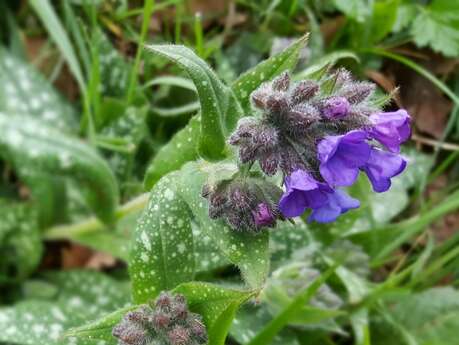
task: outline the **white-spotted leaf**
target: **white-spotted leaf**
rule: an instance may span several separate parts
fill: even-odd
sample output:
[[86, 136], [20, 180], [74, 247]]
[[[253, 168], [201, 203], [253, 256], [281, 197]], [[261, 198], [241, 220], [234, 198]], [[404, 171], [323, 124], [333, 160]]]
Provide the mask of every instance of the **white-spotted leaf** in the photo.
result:
[[231, 89], [224, 84], [206, 62], [199, 57], [190, 49], [184, 46], [176, 45], [151, 45], [146, 48], [152, 52], [168, 59], [175, 63], [185, 71], [193, 82], [195, 84], [201, 107], [201, 130], [198, 148], [200, 154], [205, 158], [211, 160], [216, 160], [221, 159], [225, 156], [226, 138], [234, 128], [239, 118], [243, 113]]
[[126, 283], [117, 281], [99, 272], [83, 271], [69, 271], [65, 272], [54, 272], [46, 274], [47, 282], [56, 287], [57, 295], [51, 299], [36, 299], [26, 300], [12, 306], [0, 308], [0, 342], [5, 343], [29, 345], [116, 345], [115, 339], [103, 341], [99, 340], [83, 339], [73, 337], [65, 338], [65, 332], [69, 329], [83, 324], [125, 306], [129, 304], [129, 289]]
[[207, 201], [201, 195], [201, 188], [213, 170], [217, 169], [216, 165], [210, 164], [203, 162], [197, 163], [189, 163], [183, 167], [180, 173], [181, 182], [179, 191], [189, 206], [199, 225], [203, 235], [202, 240], [208, 237], [212, 240], [221, 253], [233, 264], [237, 265], [245, 281], [254, 289], [260, 288], [263, 284], [269, 272], [269, 236], [268, 232], [263, 232], [255, 235], [250, 233], [237, 232], [231, 229], [222, 221], [216, 221], [209, 218]]
[[0, 131], [4, 134], [0, 135], [0, 152], [15, 168], [20, 169], [21, 175], [27, 182], [27, 177], [34, 176], [38, 173], [45, 174], [54, 177], [70, 177], [80, 186], [85, 189], [87, 201], [97, 216], [107, 222], [112, 222], [115, 209], [118, 203], [118, 189], [116, 180], [106, 162], [89, 146], [78, 139], [51, 127], [42, 122], [20, 115], [0, 113]]
[[180, 285], [173, 291], [182, 294], [186, 297], [190, 310], [201, 315], [206, 326], [209, 338], [209, 344], [216, 345], [224, 345], [226, 336], [228, 332], [237, 310], [240, 306], [250, 298], [255, 295], [255, 292], [230, 289], [209, 283], [193, 282]]
[[149, 202], [138, 222], [134, 237], [130, 260], [130, 273], [132, 281], [134, 301], [140, 304], [155, 298], [162, 290], [170, 290], [183, 282], [193, 280], [195, 269], [193, 237], [190, 220], [190, 212], [186, 203], [177, 192], [177, 185], [179, 181], [176, 172], [162, 178], [152, 190]]
[[245, 113], [250, 112], [250, 94], [263, 83], [272, 79], [281, 73], [286, 70], [293, 70], [297, 63], [299, 58], [300, 52], [304, 47], [308, 39], [308, 35], [305, 35], [284, 50], [277, 54], [262, 62], [253, 68], [241, 75], [232, 85], [233, 90]]

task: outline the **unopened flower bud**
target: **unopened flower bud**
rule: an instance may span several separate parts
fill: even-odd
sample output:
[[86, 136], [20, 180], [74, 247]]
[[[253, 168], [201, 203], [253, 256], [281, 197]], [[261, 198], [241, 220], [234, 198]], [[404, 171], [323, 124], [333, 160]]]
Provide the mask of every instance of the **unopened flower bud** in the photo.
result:
[[156, 308], [161, 309], [159, 310], [167, 309], [169, 308], [172, 302], [172, 299], [170, 294], [166, 292], [162, 292], [156, 300]]
[[290, 83], [290, 77], [288, 72], [283, 72], [282, 74], [273, 80], [272, 85], [272, 89], [276, 91], [286, 91], [289, 89]]
[[264, 83], [257, 89], [251, 94], [251, 99], [254, 106], [260, 109], [265, 109], [268, 96], [271, 94], [272, 90], [269, 84], [268, 83]]
[[323, 116], [329, 119], [339, 119], [344, 117], [348, 114], [350, 107], [348, 100], [344, 97], [331, 97], [325, 101], [322, 108], [322, 112]]
[[193, 319], [190, 323], [190, 329], [193, 336], [197, 339], [199, 343], [205, 343], [208, 341], [206, 329], [204, 325], [201, 320], [197, 319]]
[[308, 100], [315, 96], [315, 95], [319, 90], [319, 86], [316, 82], [308, 80], [303, 80], [305, 81], [300, 81], [295, 87], [292, 92], [290, 97], [292, 105], [293, 104], [298, 104]]
[[114, 327], [112, 331], [112, 335], [117, 338], [125, 344], [128, 345], [145, 345], [147, 337], [147, 331], [136, 325], [132, 325], [120, 324]]
[[282, 192], [280, 188], [273, 184], [257, 177], [237, 177], [232, 180], [221, 181], [216, 187], [212, 188], [212, 192], [207, 199], [209, 202], [209, 214], [213, 219], [215, 207], [212, 201], [216, 199], [226, 198], [229, 201], [220, 209], [219, 218], [223, 218], [231, 228], [238, 231], [244, 231], [259, 232], [262, 228], [273, 226], [277, 219], [282, 219], [277, 211], [277, 207], [276, 202]]
[[362, 102], [368, 98], [375, 90], [375, 84], [368, 82], [352, 82], [344, 87], [340, 94], [342, 96], [346, 98], [350, 104], [357, 104]]
[[278, 168], [280, 164], [281, 159], [277, 153], [271, 153], [273, 154], [268, 154], [261, 158], [260, 159], [260, 167], [264, 173], [270, 176], [274, 175], [277, 171]]
[[202, 324], [200, 315], [190, 312], [187, 306], [185, 297], [179, 294], [173, 295], [167, 292], [162, 292], [154, 303], [140, 306], [137, 310], [127, 313], [123, 319], [113, 328], [112, 333], [119, 341], [118, 345], [149, 345], [153, 344], [170, 345], [204, 345], [207, 341], [207, 333], [204, 324]]
[[274, 225], [276, 220], [275, 217], [272, 212], [269, 208], [269, 205], [265, 203], [260, 203], [252, 213], [254, 218], [255, 224], [259, 227], [265, 226], [269, 227]]
[[171, 321], [171, 320], [170, 316], [166, 314], [161, 312], [157, 312], [153, 317], [152, 319], [154, 328], [157, 330], [161, 330], [165, 329], [170, 325]]
[[187, 345], [190, 339], [190, 331], [184, 327], [183, 326], [177, 325], [168, 333], [168, 338], [170, 342], [171, 345]]
[[267, 98], [266, 103], [266, 110], [272, 113], [278, 114], [288, 109], [289, 106], [288, 101], [286, 97], [287, 96], [282, 93], [278, 92], [270, 94]]
[[311, 105], [307, 104], [298, 104], [288, 111], [285, 117], [285, 127], [289, 133], [295, 136], [300, 135], [304, 136], [308, 130], [309, 126], [313, 123], [317, 122], [320, 118], [320, 114], [317, 108]]

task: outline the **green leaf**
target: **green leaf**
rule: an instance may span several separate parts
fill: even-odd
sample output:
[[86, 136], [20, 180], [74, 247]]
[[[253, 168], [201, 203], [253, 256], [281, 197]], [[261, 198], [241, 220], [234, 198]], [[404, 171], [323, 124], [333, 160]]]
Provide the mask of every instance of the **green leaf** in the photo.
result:
[[240, 306], [256, 293], [252, 291], [243, 291], [224, 288], [210, 283], [192, 282], [180, 285], [173, 292], [183, 294], [187, 299], [190, 310], [203, 316], [203, 320], [207, 328], [209, 339], [209, 344], [216, 345], [224, 345], [226, 336], [228, 332], [237, 310]]
[[203, 185], [210, 176], [219, 172], [218, 164], [211, 164], [204, 162], [197, 163], [189, 163], [182, 168], [180, 176], [181, 181], [180, 186], [180, 192], [183, 198], [188, 204], [199, 225], [203, 235], [208, 236], [219, 250], [229, 261], [238, 266], [244, 280], [254, 289], [260, 288], [263, 284], [268, 274], [269, 268], [269, 233], [265, 232], [255, 235], [248, 233], [241, 233], [233, 231], [222, 221], [215, 221], [210, 219], [208, 215], [208, 204], [206, 200], [201, 197], [201, 190]]
[[297, 315], [299, 309], [303, 307], [315, 294], [322, 285], [334, 271], [336, 267], [331, 267], [309, 285], [300, 291], [287, 306], [260, 331], [249, 343], [249, 345], [263, 345], [271, 343], [276, 335]]
[[459, 53], [459, 7], [456, 2], [452, 2], [447, 0], [434, 0], [428, 7], [422, 8], [421, 12], [416, 18], [412, 25], [411, 33], [414, 41], [419, 47], [430, 46], [433, 50], [450, 57], [456, 57]]
[[197, 115], [191, 119], [187, 126], [176, 133], [172, 139], [167, 144], [163, 146], [153, 159], [149, 166], [145, 175], [144, 186], [146, 190], [150, 190], [159, 179], [168, 173], [181, 168], [184, 163], [198, 159], [198, 153], [196, 147], [196, 141], [200, 134], [200, 117]]
[[396, 22], [397, 18], [397, 11], [399, 6], [400, 0], [385, 0], [383, 1], [374, 1], [373, 6], [371, 24], [371, 38], [372, 42], [378, 42], [385, 38], [387, 34], [391, 32]]
[[343, 50], [339, 50], [325, 55], [318, 59], [315, 63], [298, 73], [294, 75], [294, 80], [309, 79], [315, 79], [318, 74], [320, 75], [333, 65], [338, 61], [342, 59], [347, 59], [347, 58], [355, 60], [356, 62], [360, 62], [359, 58], [356, 54], [351, 51]]
[[178, 173], [171, 173], [156, 184], [151, 193], [150, 200], [139, 221], [136, 230], [130, 258], [130, 273], [132, 281], [134, 301], [139, 304], [144, 303], [156, 297], [161, 291], [174, 289], [180, 283], [192, 280], [195, 272], [193, 239], [188, 206], [177, 191], [177, 186], [179, 182]]
[[[201, 137], [200, 116], [195, 116], [185, 128], [180, 131], [173, 137], [169, 143], [163, 146], [150, 164], [146, 174], [144, 183], [146, 190], [151, 189], [154, 184], [163, 176], [167, 173], [178, 169], [187, 162], [195, 160], [199, 157], [196, 148], [197, 142], [197, 138]], [[250, 103], [249, 99], [250, 93], [258, 87], [262, 82], [270, 80], [286, 69], [293, 69], [297, 61], [300, 50], [303, 48], [307, 40], [307, 35], [289, 47], [285, 50], [265, 61], [244, 74], [232, 84], [232, 89], [245, 112], [250, 111]], [[241, 115], [239, 112], [233, 120], [236, 121]], [[350, 56], [349, 53], [345, 57]]]
[[232, 84], [232, 88], [245, 113], [249, 113], [251, 111], [250, 100], [250, 94], [264, 82], [271, 80], [285, 70], [293, 70], [298, 61], [300, 52], [304, 47], [308, 39], [308, 35], [305, 35], [281, 52], [273, 56], [254, 67], [243, 74]]
[[199, 224], [193, 221], [191, 225], [192, 225], [195, 248], [195, 252], [196, 272], [208, 272], [213, 270], [222, 268], [230, 265], [230, 261], [221, 253], [215, 243], [211, 239], [210, 237], [206, 236], [203, 237], [203, 232]]
[[371, 12], [370, 1], [366, 0], [332, 0], [337, 9], [344, 13], [348, 17], [359, 22], [364, 22], [367, 17]]
[[0, 283], [8, 283], [17, 282], [23, 279], [33, 271], [39, 263], [43, 250], [39, 227], [37, 223], [37, 217], [36, 210], [27, 204], [7, 204], [2, 202], [0, 205], [0, 213], [2, 217], [0, 224], [0, 251], [2, 255], [0, 262]]
[[[120, 114], [115, 114], [119, 117], [113, 118], [113, 113], [106, 114], [112, 117], [111, 121], [104, 126], [100, 131], [100, 136], [113, 139], [113, 141], [122, 140], [123, 142], [122, 147], [126, 150], [123, 152], [117, 152], [108, 146], [106, 148], [112, 152], [107, 153], [109, 163], [115, 173], [118, 180], [125, 184], [132, 183], [131, 177], [134, 169], [134, 158], [141, 142], [148, 135], [148, 129], [146, 121], [148, 110], [148, 106], [139, 107], [129, 106]], [[122, 191], [125, 185], [121, 184]]]
[[405, 3], [403, 3], [398, 6], [397, 11], [397, 16], [392, 31], [395, 32], [400, 32], [412, 23], [416, 17], [417, 13], [417, 7], [413, 4]]
[[237, 122], [238, 118], [242, 115], [240, 107], [231, 90], [221, 82], [212, 69], [190, 49], [184, 46], [172, 45], [151, 45], [146, 48], [152, 52], [160, 55], [172, 61], [183, 68], [195, 85], [201, 106], [201, 133], [199, 139], [198, 150], [203, 157], [212, 160], [218, 160], [225, 156], [226, 145], [225, 140], [234, 128]]
[[[0, 48], [0, 84], [4, 86], [4, 92], [0, 94], [0, 110], [8, 114], [23, 114], [34, 119], [39, 120], [43, 123], [61, 130], [72, 132], [76, 125], [76, 118], [73, 110], [56, 91], [46, 79], [33, 68], [4, 49]], [[40, 201], [37, 205], [39, 212], [41, 226], [47, 226], [56, 221], [62, 220], [63, 211], [62, 206], [65, 202], [65, 187], [62, 181], [33, 170], [25, 171], [28, 167], [16, 166], [18, 176], [30, 187], [33, 198]]]
[[408, 295], [404, 295], [386, 306], [385, 310], [385, 314], [383, 318], [378, 318], [372, 325], [373, 340], [372, 344], [379, 345], [385, 344], [402, 345], [407, 344], [406, 339], [412, 340], [411, 344], [426, 345], [432, 345], [455, 344], [457, 339], [457, 330], [459, 326], [459, 295], [458, 291], [450, 287], [444, 287], [442, 288], [435, 288], [419, 293]]
[[[299, 292], [311, 284], [321, 273], [310, 265], [314, 264], [306, 259], [295, 261], [281, 267], [273, 272], [261, 294], [261, 299], [266, 305], [270, 313], [275, 316], [288, 306]], [[296, 313], [292, 313], [288, 321], [289, 325], [298, 326], [306, 326], [312, 329], [319, 329], [333, 331], [340, 329], [332, 319], [342, 314], [338, 309], [342, 304], [342, 300], [327, 284], [323, 284], [312, 298], [308, 302], [303, 305], [298, 305]]]
[[[218, 249], [218, 255], [209, 255], [219, 261], [224, 257], [239, 268], [243, 278], [252, 288], [257, 289], [262, 286], [269, 272], [269, 252], [268, 248], [269, 236], [268, 232], [255, 235], [248, 233], [239, 233], [232, 230], [222, 221], [211, 220], [208, 215], [208, 203], [201, 195], [202, 186], [210, 176], [222, 174], [221, 165], [202, 162], [198, 163], [188, 163], [179, 171], [163, 177], [153, 189], [150, 204], [136, 231], [136, 242], [133, 252], [131, 268], [135, 266], [133, 271], [135, 301], [141, 303], [153, 297], [163, 289], [175, 287], [172, 285], [191, 278], [188, 272], [168, 273], [169, 283], [165, 284], [166, 278], [157, 278], [156, 274], [158, 269], [165, 274], [165, 268], [160, 257], [153, 257], [149, 254], [161, 237], [152, 238], [153, 234], [171, 233], [170, 224], [164, 223], [160, 226], [158, 222], [160, 217], [167, 219], [170, 213], [175, 212], [175, 220], [184, 226], [191, 228], [191, 222], [195, 220], [197, 228], [195, 231], [196, 241], [212, 242], [211, 247]], [[165, 255], [175, 255], [188, 263], [180, 262], [182, 269], [194, 265], [187, 252], [177, 253], [177, 245], [182, 241], [188, 244], [189, 237], [178, 237], [173, 233], [170, 244], [171, 248], [164, 251]], [[175, 208], [168, 207], [172, 203]], [[155, 275], [151, 276], [151, 269]], [[163, 214], [159, 215], [159, 209]], [[202, 248], [201, 244], [196, 248]], [[157, 282], [151, 279], [159, 279]]]
[[369, 317], [367, 308], [362, 308], [351, 314], [350, 319], [351, 325], [353, 329], [355, 340], [355, 345], [371, 345], [370, 336]]
[[100, 340], [111, 343], [116, 344], [117, 340], [112, 336], [112, 330], [114, 326], [118, 324], [121, 320], [129, 311], [134, 310], [139, 307], [135, 305], [122, 308], [110, 314], [104, 316], [88, 324], [78, 327], [73, 328], [65, 332], [65, 338], [74, 337], [79, 339], [90, 340]]
[[[45, 275], [47, 282], [56, 287], [57, 295], [51, 299], [40, 299], [26, 300], [9, 307], [0, 308], [0, 342], [28, 345], [62, 345], [70, 343], [77, 345], [97, 345], [97, 341], [73, 338], [64, 339], [65, 330], [75, 327], [125, 306], [129, 303], [129, 289], [126, 283], [117, 281], [101, 273], [93, 271], [68, 271], [66, 272], [50, 272]], [[105, 344], [116, 345], [114, 339]]]
[[133, 233], [142, 211], [135, 211], [118, 220], [112, 227], [111, 225], [109, 229], [101, 231], [93, 231], [78, 233], [70, 235], [70, 239], [75, 242], [82, 244], [88, 247], [101, 252], [107, 253], [126, 262], [129, 260], [129, 247], [132, 233]]
[[0, 110], [8, 114], [15, 114], [20, 113], [42, 121], [54, 127], [70, 131], [77, 125], [75, 113], [71, 107], [42, 75], [31, 65], [19, 59], [3, 48], [0, 48], [0, 82], [3, 87], [4, 92], [0, 93]]
[[296, 219], [294, 225], [288, 222], [284, 222], [277, 225], [276, 230], [271, 233], [270, 238], [270, 253], [272, 270], [280, 266], [291, 260], [293, 253], [297, 250], [308, 246], [311, 242], [312, 237], [305, 222], [300, 219]]
[[100, 92], [106, 96], [119, 97], [124, 96], [128, 85], [128, 77], [130, 68], [130, 64], [128, 64], [120, 53], [112, 44], [104, 33], [100, 30], [96, 30], [93, 39], [93, 43], [97, 43], [97, 53], [99, 54], [100, 72]]
[[5, 154], [15, 167], [20, 167], [22, 175], [35, 174], [37, 171], [52, 176], [65, 176], [74, 179], [80, 186], [85, 188], [88, 203], [96, 214], [104, 221], [109, 222], [113, 220], [114, 211], [118, 203], [118, 193], [116, 181], [106, 162], [90, 147], [77, 139], [50, 127], [43, 123], [24, 116], [0, 113], [0, 128], [3, 134], [0, 138], [0, 151]]
[[[267, 309], [263, 305], [259, 306], [255, 306], [247, 304], [242, 307], [238, 312], [231, 327], [230, 332], [231, 337], [241, 344], [244, 345], [250, 342], [255, 336], [272, 318]], [[273, 340], [272, 345], [300, 345], [300, 344], [293, 330], [286, 329], [280, 333]]]
[[64, 28], [49, 1], [50, 0], [31, 0], [30, 4], [35, 11], [50, 35], [60, 50], [68, 64], [71, 71], [78, 83], [81, 90], [85, 90], [85, 84], [82, 72], [75, 52], [68, 36]]

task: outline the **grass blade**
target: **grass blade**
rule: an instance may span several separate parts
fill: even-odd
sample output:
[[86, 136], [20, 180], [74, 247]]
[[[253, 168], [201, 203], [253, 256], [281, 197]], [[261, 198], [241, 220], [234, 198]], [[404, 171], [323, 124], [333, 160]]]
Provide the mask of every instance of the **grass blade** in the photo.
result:
[[305, 305], [314, 295], [318, 290], [334, 272], [337, 266], [332, 266], [324, 273], [319, 277], [310, 285], [297, 294], [297, 295], [287, 307], [264, 327], [248, 344], [249, 345], [267, 345], [271, 343], [276, 335], [283, 329], [294, 316], [298, 313], [298, 309]]
[[65, 59], [81, 90], [84, 91], [85, 87], [85, 83], [78, 59], [68, 36], [64, 28], [49, 1], [50, 0], [32, 0], [29, 2], [47, 30], [50, 36], [59, 48]]

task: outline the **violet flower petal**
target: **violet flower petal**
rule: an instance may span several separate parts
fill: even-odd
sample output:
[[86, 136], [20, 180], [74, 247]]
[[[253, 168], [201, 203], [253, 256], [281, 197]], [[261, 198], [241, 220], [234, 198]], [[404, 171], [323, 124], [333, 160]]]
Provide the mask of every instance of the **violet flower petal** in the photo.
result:
[[403, 157], [397, 154], [381, 150], [373, 147], [369, 159], [366, 165], [362, 169], [367, 175], [372, 185], [374, 191], [379, 193], [387, 191], [391, 185], [391, 178], [398, 175], [406, 168], [407, 162]]

